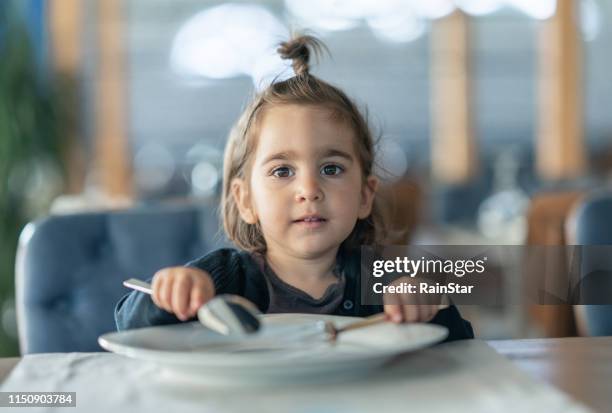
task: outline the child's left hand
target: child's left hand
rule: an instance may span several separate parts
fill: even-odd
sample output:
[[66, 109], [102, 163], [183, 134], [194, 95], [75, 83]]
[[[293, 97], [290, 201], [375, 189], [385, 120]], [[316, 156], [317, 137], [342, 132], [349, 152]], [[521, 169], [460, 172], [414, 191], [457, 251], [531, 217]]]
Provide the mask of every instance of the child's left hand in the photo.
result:
[[[408, 322], [427, 322], [434, 318], [440, 309], [448, 306], [441, 305], [442, 297], [438, 295], [426, 294], [407, 294], [386, 294], [383, 299], [384, 303], [384, 311], [390, 321], [397, 323]], [[392, 284], [405, 282], [409, 283], [414, 280], [407, 277], [401, 277], [393, 282]]]

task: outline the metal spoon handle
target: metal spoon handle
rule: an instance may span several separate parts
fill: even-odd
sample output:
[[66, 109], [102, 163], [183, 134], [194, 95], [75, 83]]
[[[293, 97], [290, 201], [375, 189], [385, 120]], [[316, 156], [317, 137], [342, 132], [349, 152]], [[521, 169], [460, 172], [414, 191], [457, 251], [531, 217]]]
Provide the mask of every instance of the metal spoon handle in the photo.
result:
[[123, 282], [124, 287], [125, 286], [144, 293], [151, 295], [152, 293], [152, 289], [151, 284], [148, 283], [138, 279], [132, 278], [129, 279], [124, 281]]

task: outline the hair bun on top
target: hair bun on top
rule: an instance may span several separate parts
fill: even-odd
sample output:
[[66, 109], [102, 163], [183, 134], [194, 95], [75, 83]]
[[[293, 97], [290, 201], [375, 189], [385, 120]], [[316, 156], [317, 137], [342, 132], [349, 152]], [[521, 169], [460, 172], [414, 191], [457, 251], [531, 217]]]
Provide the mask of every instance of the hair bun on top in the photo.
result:
[[309, 62], [311, 50], [313, 51], [318, 58], [320, 56], [323, 50], [327, 50], [324, 44], [318, 38], [308, 35], [302, 35], [293, 38], [288, 41], [280, 43], [279, 47], [277, 51], [280, 55], [282, 59], [292, 60], [292, 66], [296, 75], [299, 76], [304, 76], [309, 74]]

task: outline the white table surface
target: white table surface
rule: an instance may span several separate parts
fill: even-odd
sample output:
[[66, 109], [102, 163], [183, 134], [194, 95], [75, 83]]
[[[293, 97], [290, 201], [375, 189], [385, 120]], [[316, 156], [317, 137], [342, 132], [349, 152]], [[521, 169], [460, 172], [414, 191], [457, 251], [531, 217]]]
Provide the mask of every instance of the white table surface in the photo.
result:
[[[354, 412], [430, 412], [441, 411], [464, 412], [580, 412], [589, 410], [562, 392], [542, 381], [537, 380], [516, 367], [481, 340], [468, 340], [444, 344], [399, 357], [380, 370], [349, 382], [331, 384], [271, 386], [248, 388], [216, 388], [179, 379], [157, 366], [109, 353], [50, 353], [24, 356], [1, 385], [0, 391], [76, 391], [77, 408], [52, 408], [47, 411], [88, 412], [153, 412], [169, 410], [183, 412], [297, 412], [301, 413]], [[26, 411], [44, 411], [29, 407]]]

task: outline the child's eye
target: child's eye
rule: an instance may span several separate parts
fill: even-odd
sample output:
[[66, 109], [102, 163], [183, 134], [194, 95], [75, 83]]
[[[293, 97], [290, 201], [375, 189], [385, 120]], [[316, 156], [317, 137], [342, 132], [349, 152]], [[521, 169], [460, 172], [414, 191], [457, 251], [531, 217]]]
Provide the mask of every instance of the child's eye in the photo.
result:
[[280, 168], [275, 168], [272, 172], [272, 176], [279, 178], [285, 178], [293, 176], [294, 172], [288, 167], [278, 167]]
[[344, 170], [341, 166], [334, 164], [330, 164], [322, 167], [321, 172], [324, 175], [329, 175], [333, 176], [334, 175], [338, 175], [344, 171]]

